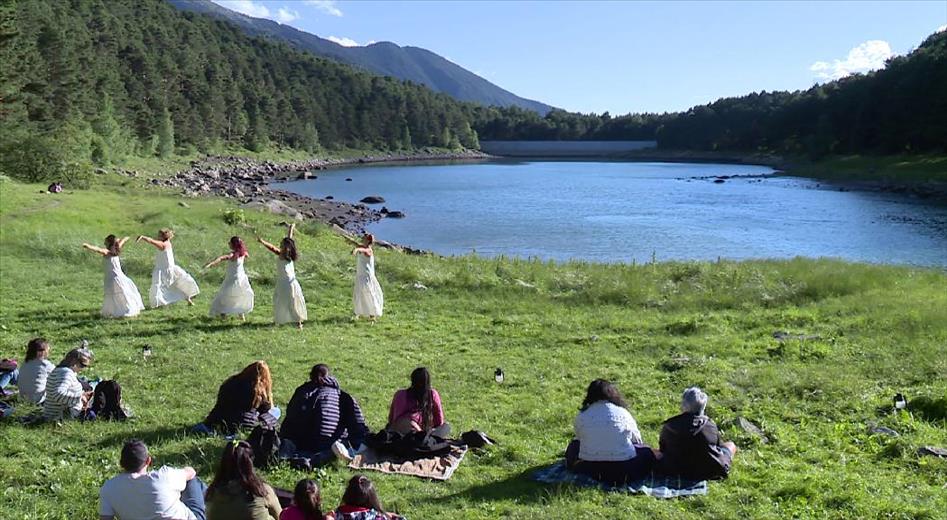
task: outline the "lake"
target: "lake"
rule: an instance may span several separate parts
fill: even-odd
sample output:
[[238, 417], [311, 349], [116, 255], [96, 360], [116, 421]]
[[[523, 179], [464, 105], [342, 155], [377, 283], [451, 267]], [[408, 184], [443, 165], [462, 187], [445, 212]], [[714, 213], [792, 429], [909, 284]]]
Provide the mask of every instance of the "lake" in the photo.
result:
[[[603, 262], [623, 262], [661, 260], [836, 257], [848, 260], [947, 267], [947, 206], [891, 193], [847, 191], [809, 179], [766, 175], [774, 172], [763, 166], [715, 164], [553, 161], [445, 163], [355, 167], [318, 172], [318, 179], [285, 183], [282, 188], [313, 197], [333, 196], [336, 200], [355, 202], [368, 195], [382, 195], [386, 208], [406, 212], [405, 219], [386, 219], [368, 227], [378, 238], [447, 255], [472, 253], [561, 260], [578, 259]], [[718, 184], [710, 176], [759, 176], [730, 179]]]

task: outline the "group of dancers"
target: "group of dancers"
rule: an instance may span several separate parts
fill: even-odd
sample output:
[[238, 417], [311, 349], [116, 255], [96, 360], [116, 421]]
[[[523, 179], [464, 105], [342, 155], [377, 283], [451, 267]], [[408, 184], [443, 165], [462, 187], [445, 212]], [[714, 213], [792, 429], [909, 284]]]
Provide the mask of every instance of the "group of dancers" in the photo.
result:
[[[174, 234], [171, 229], [163, 228], [158, 233], [157, 238], [138, 235], [136, 242], [145, 241], [157, 249], [149, 294], [149, 305], [155, 308], [181, 301], [193, 306], [193, 298], [201, 292], [193, 277], [175, 263], [172, 245]], [[300, 330], [308, 317], [305, 299], [295, 272], [295, 262], [299, 257], [294, 237], [295, 223], [288, 225], [288, 233], [277, 246], [261, 238], [256, 238], [262, 246], [277, 256], [276, 282], [273, 303], [275, 324], [294, 323]], [[123, 273], [119, 256], [130, 237], [118, 238], [113, 234], [105, 238], [105, 248], [84, 243], [83, 248], [101, 255], [104, 260], [104, 298], [101, 314], [107, 317], [136, 317], [144, 308], [143, 300], [134, 282]], [[239, 316], [243, 321], [254, 306], [254, 292], [244, 268], [244, 261], [250, 255], [244, 242], [239, 236], [232, 236], [229, 242], [229, 251], [203, 266], [207, 269], [227, 261], [227, 271], [223, 282], [210, 307], [210, 316]], [[352, 252], [356, 259], [356, 273], [353, 294], [355, 318], [364, 317], [374, 320], [383, 314], [384, 295], [376, 277], [373, 248], [374, 236], [366, 233], [360, 242], [346, 238], [354, 247]]]

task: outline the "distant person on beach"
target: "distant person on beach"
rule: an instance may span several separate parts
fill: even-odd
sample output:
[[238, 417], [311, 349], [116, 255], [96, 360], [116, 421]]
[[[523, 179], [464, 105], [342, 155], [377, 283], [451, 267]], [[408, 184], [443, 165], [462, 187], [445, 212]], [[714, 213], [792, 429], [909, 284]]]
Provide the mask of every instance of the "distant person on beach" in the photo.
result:
[[164, 466], [154, 471], [148, 471], [153, 461], [145, 443], [137, 439], [126, 442], [121, 452], [120, 463], [123, 472], [105, 482], [99, 491], [99, 520], [146, 520], [163, 519], [186, 520], [206, 520], [204, 494], [206, 487], [192, 467], [176, 468]]
[[105, 238], [105, 249], [85, 243], [81, 247], [103, 256], [104, 276], [104, 299], [101, 314], [106, 317], [133, 317], [138, 315], [144, 308], [141, 296], [133, 281], [123, 273], [119, 256], [124, 245], [130, 237], [117, 238], [111, 234]]
[[284, 508], [278, 520], [323, 520], [321, 497], [318, 485], [315, 481], [308, 479], [303, 479], [297, 482], [294, 490], [292, 502], [288, 507]]
[[655, 454], [643, 441], [635, 420], [629, 412], [621, 394], [615, 385], [603, 379], [597, 379], [590, 384], [580, 410], [574, 421], [575, 438], [566, 449], [566, 463], [570, 469], [611, 485], [619, 485], [643, 478], [651, 473], [655, 460]]
[[342, 497], [341, 503], [338, 508], [326, 514], [326, 520], [405, 520], [400, 514], [386, 512], [383, 508], [374, 485], [368, 478], [362, 475], [355, 475], [349, 481]]
[[356, 400], [341, 389], [338, 381], [331, 375], [327, 364], [317, 364], [311, 369], [310, 380], [296, 389], [287, 407], [286, 414], [280, 429], [281, 444], [279, 456], [303, 467], [313, 467], [322, 465], [336, 458], [347, 461], [352, 459], [368, 432], [362, 412]]
[[383, 315], [384, 295], [375, 275], [375, 262], [372, 246], [375, 240], [373, 234], [365, 234], [361, 243], [349, 240], [355, 247], [352, 252], [356, 259], [356, 275], [353, 294], [354, 312], [356, 318], [367, 317], [374, 322], [375, 319]]
[[49, 374], [55, 369], [55, 365], [47, 359], [51, 351], [46, 338], [35, 338], [30, 340], [28, 344], [24, 363], [19, 369], [19, 374], [17, 382], [20, 397], [35, 404], [43, 404], [46, 394], [46, 385]]
[[251, 363], [240, 372], [226, 379], [220, 386], [215, 404], [204, 421], [196, 426], [195, 431], [209, 433], [219, 429], [230, 435], [240, 428], [252, 428], [261, 423], [275, 427], [281, 411], [273, 405], [271, 373], [266, 362], [261, 360]]
[[303, 329], [303, 323], [308, 317], [305, 299], [295, 273], [295, 262], [298, 258], [297, 248], [293, 236], [295, 228], [295, 223], [291, 223], [289, 227], [287, 236], [282, 239], [279, 248], [261, 238], [257, 239], [262, 245], [277, 256], [277, 264], [275, 290], [273, 302], [274, 320], [276, 324], [295, 323], [299, 329]]
[[241, 238], [235, 235], [229, 240], [230, 253], [221, 256], [208, 263], [204, 268], [210, 268], [224, 261], [229, 261], [224, 281], [211, 305], [210, 313], [211, 317], [226, 315], [237, 315], [244, 321], [247, 313], [252, 311], [254, 304], [254, 293], [244, 269], [244, 261], [248, 254], [247, 248]]
[[665, 421], [660, 436], [660, 458], [655, 469], [660, 473], [696, 481], [708, 479], [725, 479], [728, 475], [737, 447], [733, 442], [724, 442], [715, 423], [705, 414], [708, 397], [699, 387], [692, 387], [685, 390], [682, 397], [681, 408], [682, 413]]
[[387, 429], [404, 434], [421, 431], [428, 432], [440, 437], [446, 437], [450, 435], [451, 428], [449, 424], [445, 422], [441, 400], [437, 390], [431, 387], [431, 375], [426, 367], [418, 367], [411, 374], [411, 387], [399, 390], [394, 395], [389, 410]]
[[49, 374], [46, 381], [45, 398], [41, 415], [43, 420], [50, 421], [79, 418], [83, 411], [89, 407], [93, 392], [85, 390], [78, 377], [78, 373], [90, 366], [92, 359], [92, 354], [89, 350], [82, 348], [70, 350], [60, 363]]
[[216, 474], [206, 492], [207, 520], [279, 520], [282, 509], [274, 489], [255, 473], [253, 461], [253, 450], [248, 442], [235, 440], [227, 443], [222, 454]]
[[158, 231], [158, 240], [142, 235], [138, 236], [137, 241], [145, 241], [158, 249], [155, 259], [155, 264], [152, 274], [152, 282], [149, 294], [149, 303], [152, 308], [171, 304], [185, 299], [189, 305], [193, 305], [192, 298], [199, 293], [199, 287], [191, 276], [183, 269], [175, 264], [171, 241], [174, 236], [172, 229], [164, 228]]

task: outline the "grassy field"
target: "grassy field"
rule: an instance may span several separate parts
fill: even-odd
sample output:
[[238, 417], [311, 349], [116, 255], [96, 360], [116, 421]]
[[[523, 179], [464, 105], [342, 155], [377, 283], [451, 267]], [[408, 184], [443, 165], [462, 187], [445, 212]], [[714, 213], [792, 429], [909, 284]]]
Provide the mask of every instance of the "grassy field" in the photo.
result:
[[[86, 337], [97, 358], [87, 375], [119, 379], [136, 418], [128, 423], [74, 423], [26, 427], [7, 421], [0, 425], [0, 482], [2, 519], [95, 518], [99, 485], [116, 471], [121, 442], [135, 436], [147, 441], [158, 464], [193, 465], [204, 479], [211, 479], [223, 441], [186, 433], [210, 409], [220, 381], [255, 359], [266, 359], [272, 367], [278, 404], [284, 406], [313, 363], [325, 362], [362, 405], [372, 429], [383, 427], [389, 400], [415, 366], [429, 366], [454, 430], [483, 429], [502, 443], [486, 452], [469, 454], [450, 482], [440, 483], [371, 473], [385, 504], [414, 520], [437, 518], [943, 518], [947, 507], [947, 461], [915, 454], [920, 445], [947, 446], [947, 275], [942, 271], [866, 265], [815, 259], [622, 266], [501, 259], [415, 257], [381, 250], [377, 273], [386, 293], [386, 315], [375, 325], [350, 320], [354, 263], [344, 242], [319, 225], [303, 225], [297, 269], [309, 304], [310, 321], [303, 331], [270, 325], [275, 258], [254, 244], [247, 263], [258, 305], [245, 324], [207, 318], [208, 305], [223, 277], [223, 268], [204, 270], [199, 266], [223, 252], [231, 234], [279, 239], [278, 217], [248, 212], [248, 229], [228, 226], [223, 222], [224, 201], [187, 199], [141, 188], [131, 180], [102, 176], [93, 190], [48, 196], [37, 187], [0, 179], [0, 356], [22, 358], [28, 338], [41, 335], [51, 340], [55, 360]], [[669, 501], [533, 483], [530, 473], [556, 460], [570, 437], [572, 421], [589, 381], [601, 376], [618, 382], [647, 441], [656, 444], [661, 421], [675, 413], [681, 389], [702, 385], [711, 395], [709, 413], [742, 449], [729, 480], [711, 484], [709, 496]], [[179, 304], [124, 321], [98, 318], [102, 286], [101, 258], [80, 249], [82, 241], [100, 243], [106, 234], [152, 234], [165, 225], [176, 229], [175, 256], [203, 287], [194, 307]], [[125, 270], [147, 296], [154, 248], [131, 244], [123, 255]], [[335, 465], [318, 474], [326, 504], [335, 506], [351, 470]], [[264, 472], [269, 483], [290, 488], [304, 474], [285, 467]], [[929, 406], [894, 415], [889, 404], [897, 391]], [[731, 425], [741, 415], [760, 425], [770, 438], [765, 444]], [[899, 438], [868, 434], [869, 421], [895, 429]], [[774, 331], [816, 335], [821, 339], [776, 341]], [[497, 365], [508, 374], [502, 386], [492, 380]], [[154, 355], [146, 361], [140, 354], [143, 344], [154, 345]]]
[[812, 162], [802, 159], [792, 160], [792, 166], [787, 170], [789, 174], [835, 181], [866, 181], [899, 184], [934, 183], [947, 183], [947, 155], [905, 155], [883, 156], [859, 156], [831, 156], [819, 161]]

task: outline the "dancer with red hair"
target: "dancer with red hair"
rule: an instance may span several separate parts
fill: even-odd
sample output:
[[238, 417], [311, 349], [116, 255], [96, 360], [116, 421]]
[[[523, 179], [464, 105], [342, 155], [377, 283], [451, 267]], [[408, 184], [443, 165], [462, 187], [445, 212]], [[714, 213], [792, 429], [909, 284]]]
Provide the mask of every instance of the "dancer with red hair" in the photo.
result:
[[240, 237], [234, 236], [229, 240], [230, 253], [221, 256], [208, 263], [204, 268], [210, 268], [224, 261], [228, 261], [227, 274], [211, 306], [210, 313], [212, 317], [227, 315], [239, 315], [241, 320], [245, 320], [245, 315], [253, 310], [254, 302], [254, 293], [244, 269], [244, 260], [248, 255], [247, 248]]

